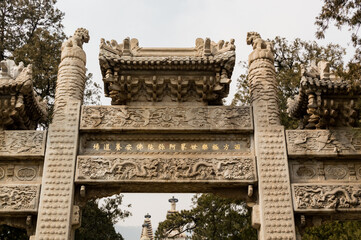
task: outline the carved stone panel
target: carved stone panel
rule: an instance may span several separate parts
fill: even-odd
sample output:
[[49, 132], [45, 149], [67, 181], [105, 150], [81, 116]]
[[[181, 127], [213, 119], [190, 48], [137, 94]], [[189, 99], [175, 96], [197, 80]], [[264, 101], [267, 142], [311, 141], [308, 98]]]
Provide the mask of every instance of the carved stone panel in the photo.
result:
[[44, 156], [45, 149], [46, 135], [46, 131], [31, 131], [25, 130], [23, 131], [0, 131], [0, 157], [8, 157], [12, 156], [17, 157], [25, 156], [32, 157], [30, 156], [39, 157]]
[[316, 156], [322, 156], [357, 155], [361, 154], [361, 129], [349, 129], [347, 130], [290, 130], [286, 131], [287, 140], [287, 144], [288, 154], [291, 156], [301, 156], [305, 155]]
[[38, 203], [40, 191], [40, 185], [38, 184], [27, 185], [23, 184], [10, 184], [8, 185], [0, 185], [0, 213], [4, 213], [4, 212], [8, 213], [29, 212], [37, 212], [38, 207]]
[[291, 179], [292, 183], [323, 182], [351, 182], [357, 180], [361, 180], [361, 161], [358, 159], [345, 159], [341, 161], [333, 159], [327, 159], [307, 161], [294, 159], [290, 161], [290, 167]]
[[0, 185], [5, 183], [9, 183], [22, 182], [20, 183], [29, 182], [36, 182], [41, 183], [41, 178], [43, 165], [43, 161], [27, 160], [2, 160], [0, 163]]
[[169, 106], [165, 107], [153, 106], [140, 107], [136, 106], [83, 106], [82, 111], [80, 128], [83, 130], [162, 130], [173, 131], [196, 130], [209, 130], [222, 131], [226, 130], [247, 131], [251, 131], [253, 127], [250, 107], [200, 106], [195, 107], [175, 106]]
[[298, 212], [304, 212], [302, 213], [312, 212], [316, 212], [320, 213], [324, 212], [345, 211], [361, 211], [361, 184], [346, 184], [342, 185], [338, 184], [292, 184], [292, 188], [294, 201], [294, 210]]
[[256, 176], [255, 161], [254, 157], [204, 157], [166, 156], [157, 156], [149, 157], [143, 156], [135, 157], [131, 156], [113, 157], [102, 157], [78, 156], [76, 174], [76, 182], [144, 182], [157, 182], [187, 182], [191, 181], [198, 182], [223, 182], [228, 181], [233, 183], [238, 182], [252, 183], [256, 181]]
[[291, 182], [299, 182], [318, 181], [319, 179], [318, 165], [314, 162], [300, 163], [293, 161], [291, 161], [289, 167], [290, 165]]
[[201, 154], [228, 155], [251, 155], [252, 153], [250, 134], [211, 134], [135, 134], [97, 134], [81, 134], [80, 149], [79, 154], [84, 155], [104, 155], [127, 154], [144, 154], [148, 155], [161, 154], [188, 154], [197, 155]]

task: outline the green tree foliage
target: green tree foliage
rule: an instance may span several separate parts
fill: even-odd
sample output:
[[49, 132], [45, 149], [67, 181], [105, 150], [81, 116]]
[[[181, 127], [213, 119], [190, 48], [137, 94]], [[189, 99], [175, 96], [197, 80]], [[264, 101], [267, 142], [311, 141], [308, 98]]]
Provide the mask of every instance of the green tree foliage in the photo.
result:
[[165, 233], [169, 232], [175, 229], [182, 229], [182, 232], [188, 232], [192, 234], [192, 239], [195, 240], [205, 239], [214, 240], [226, 240], [239, 239], [256, 240], [257, 236], [256, 230], [251, 227], [250, 220], [250, 213], [247, 209], [244, 202], [236, 200], [225, 199], [212, 194], [197, 194], [192, 198], [193, 206], [192, 210], [182, 210], [181, 212], [168, 215], [166, 220], [160, 223], [156, 232], [156, 238], [161, 238], [165, 237]]
[[316, 33], [316, 37], [320, 39], [325, 37], [325, 31], [330, 27], [330, 22], [334, 22], [334, 24], [340, 31], [343, 26], [348, 27], [348, 29], [351, 33], [351, 40], [353, 44], [356, 49], [356, 53], [355, 57], [359, 62], [361, 59], [361, 38], [358, 31], [359, 31], [361, 24], [361, 0], [324, 0], [324, 4], [320, 13], [316, 18], [316, 22], [315, 23], [318, 28]]
[[[15, 60], [16, 64], [23, 61], [25, 65], [32, 64], [33, 68], [33, 75], [35, 90], [42, 98], [46, 98], [51, 106], [54, 98], [58, 67], [60, 60], [61, 50], [61, 45], [65, 38], [62, 21], [65, 14], [55, 7], [56, 0], [0, 0], [0, 61], [10, 58]], [[87, 88], [85, 92], [85, 102], [89, 104], [99, 104], [100, 94], [99, 86], [92, 81], [92, 75], [88, 74]], [[0, 239], [28, 239], [23, 230], [9, 227], [5, 225], [0, 225]], [[84, 232], [89, 231], [99, 231], [99, 229], [90, 228], [92, 229], [83, 228]], [[108, 222], [110, 224], [108, 228], [114, 231], [113, 224]], [[94, 212], [100, 211], [96, 205], [90, 205], [96, 208]], [[87, 221], [86, 217], [82, 220]]]
[[5, 225], [0, 225], [0, 239], [3, 240], [28, 240], [29, 238], [25, 229], [21, 229], [12, 227]]
[[46, 97], [50, 99], [54, 97], [56, 77], [57, 77], [57, 69], [60, 62], [60, 48], [65, 36], [63, 29], [62, 21], [64, 14], [60, 10], [55, 7], [56, 0], [2, 0], [0, 3], [0, 61], [8, 58], [12, 58], [18, 63], [22, 61], [25, 65], [32, 64], [33, 68], [35, 90], [42, 98]]
[[[287, 99], [297, 94], [299, 90], [299, 85], [301, 78], [301, 65], [308, 66], [313, 61], [325, 60], [330, 62], [331, 68], [341, 75], [344, 71], [343, 66], [343, 57], [345, 54], [345, 49], [336, 44], [329, 44], [325, 46], [320, 46], [314, 41], [304, 41], [298, 38], [290, 42], [284, 38], [278, 36], [274, 39], [268, 41], [272, 41], [274, 45], [275, 55], [275, 60], [276, 78], [278, 85], [280, 103], [281, 123], [287, 128], [297, 128], [298, 122], [288, 117], [286, 110], [287, 110]], [[241, 62], [244, 69], [246, 69], [245, 74], [241, 74], [239, 78], [238, 78], [237, 91], [231, 105], [242, 105], [250, 103], [250, 98], [248, 84], [247, 63]]]
[[76, 240], [100, 240], [98, 239], [107, 240], [123, 240], [122, 234], [116, 233], [113, 225], [118, 221], [127, 217], [131, 215], [129, 211], [122, 211], [120, 208], [122, 201], [122, 195], [115, 195], [115, 196], [105, 199], [101, 207], [98, 207], [99, 203], [95, 200], [89, 201], [82, 210], [82, 218], [81, 227], [76, 230], [75, 237]]
[[83, 104], [86, 105], [100, 105], [101, 101], [100, 102], [101, 90], [101, 86], [93, 80], [93, 76], [92, 73], [88, 73], [85, 85], [84, 96], [84, 100]]
[[361, 239], [361, 221], [348, 221], [344, 222], [334, 221], [335, 222], [330, 222], [317, 227], [311, 227], [306, 229], [305, 233], [302, 237], [302, 240], [357, 240]]
[[[41, 97], [47, 99], [50, 107], [50, 113], [55, 94], [55, 90], [58, 68], [60, 61], [62, 43], [65, 39], [62, 22], [64, 13], [55, 7], [57, 0], [2, 0], [0, 3], [0, 61], [9, 58], [14, 59], [16, 63], [23, 62], [25, 65], [32, 64], [33, 68], [33, 75], [35, 90]], [[85, 102], [88, 104], [99, 104], [100, 100], [100, 86], [92, 80], [92, 75], [88, 74], [87, 88], [85, 92]]]
[[340, 31], [343, 27], [347, 27], [349, 32], [351, 32], [351, 41], [354, 47], [356, 48], [354, 56], [347, 64], [344, 71], [338, 73], [344, 78], [350, 80], [361, 79], [361, 39], [359, 31], [361, 24], [361, 0], [324, 0], [324, 4], [320, 13], [316, 18], [316, 24], [318, 28], [315, 36], [319, 39], [325, 38], [325, 34], [331, 23], [333, 23]]

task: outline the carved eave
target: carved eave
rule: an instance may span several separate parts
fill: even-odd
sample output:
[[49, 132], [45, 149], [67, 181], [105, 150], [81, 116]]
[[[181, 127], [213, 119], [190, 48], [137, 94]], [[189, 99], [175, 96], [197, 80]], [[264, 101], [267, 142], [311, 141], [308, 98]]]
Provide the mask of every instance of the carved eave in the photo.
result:
[[[36, 129], [38, 123], [46, 121], [47, 115], [47, 107], [46, 103], [41, 101], [40, 97], [37, 96], [34, 90], [32, 80], [32, 69], [30, 64], [25, 68], [15, 66], [12, 60], [1, 61], [0, 87], [1, 99], [0, 129], [17, 130], [15, 129], [24, 130]], [[19, 71], [16, 74], [15, 71]]]
[[136, 39], [125, 39], [123, 44], [118, 44], [113, 40], [109, 43], [101, 42], [99, 58], [105, 89], [105, 95], [112, 98], [112, 104], [116, 105], [121, 104], [126, 104], [130, 102], [185, 102], [194, 101], [203, 102], [207, 104], [222, 105], [222, 99], [228, 95], [230, 81], [235, 61], [235, 49], [232, 39], [230, 43], [222, 41], [216, 44], [207, 39], [197, 39], [195, 48], [140, 48]]
[[288, 99], [288, 107], [287, 111], [292, 118], [304, 119], [304, 126], [300, 126], [310, 129], [315, 128], [344, 127], [355, 126], [359, 112], [357, 100], [361, 97], [361, 85], [357, 80], [353, 83], [332, 76], [323, 66], [329, 64], [325, 62], [320, 62], [318, 67], [312, 66], [306, 71], [303, 71], [300, 83], [299, 94], [293, 99]]

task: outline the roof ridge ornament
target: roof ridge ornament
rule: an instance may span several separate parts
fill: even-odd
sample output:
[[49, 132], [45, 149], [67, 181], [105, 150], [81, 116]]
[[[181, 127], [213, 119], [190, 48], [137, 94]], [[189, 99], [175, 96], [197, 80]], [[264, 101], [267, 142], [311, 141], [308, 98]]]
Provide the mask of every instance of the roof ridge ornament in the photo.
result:
[[347, 80], [347, 81], [337, 77], [331, 72], [329, 62], [322, 60], [317, 63], [314, 59], [308, 67], [301, 65], [301, 77], [299, 94], [293, 98], [289, 98], [287, 102], [288, 109], [286, 110], [291, 117], [302, 119], [299, 127], [309, 129], [326, 129], [338, 127], [352, 127], [356, 126], [359, 113], [358, 99], [361, 94], [361, 85], [356, 81], [352, 82]]
[[2, 93], [2, 99], [0, 99], [0, 129], [15, 130], [27, 130], [36, 129], [39, 122], [45, 122], [48, 114], [46, 101], [41, 99], [35, 92], [33, 88], [32, 67], [30, 63], [26, 68], [23, 62], [20, 62], [18, 66], [13, 60], [8, 60], [0, 61], [0, 90]]
[[246, 41], [248, 45], [252, 45], [253, 51], [249, 56], [249, 66], [254, 61], [259, 59], [263, 59], [268, 60], [272, 62], [274, 61], [274, 54], [273, 43], [262, 39], [259, 33], [255, 32], [248, 32]]
[[99, 58], [104, 83], [105, 95], [112, 98], [112, 105], [140, 104], [175, 103], [190, 102], [197, 103], [201, 105], [222, 105], [222, 99], [228, 95], [231, 78], [235, 61], [235, 51], [234, 38], [227, 42], [223, 40], [216, 43], [207, 38], [205, 39], [197, 38], [195, 42], [195, 47], [177, 48], [140, 47], [137, 39], [128, 37], [123, 40], [123, 43], [118, 44], [116, 40], [106, 41], [101, 38]]

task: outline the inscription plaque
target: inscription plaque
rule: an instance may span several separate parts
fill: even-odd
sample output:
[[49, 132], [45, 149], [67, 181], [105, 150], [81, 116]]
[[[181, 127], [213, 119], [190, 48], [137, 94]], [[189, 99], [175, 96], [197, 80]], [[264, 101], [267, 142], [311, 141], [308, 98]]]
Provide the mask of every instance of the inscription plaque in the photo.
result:
[[219, 134], [208, 135], [192, 134], [187, 135], [185, 134], [179, 135], [175, 134], [159, 135], [142, 135], [140, 134], [135, 136], [123, 134], [85, 134], [81, 136], [81, 144], [80, 155], [87, 155], [128, 154], [130, 153], [135, 154], [182, 154], [186, 153], [193, 154], [233, 154], [251, 155], [251, 146], [250, 135], [244, 134], [227, 135]]

